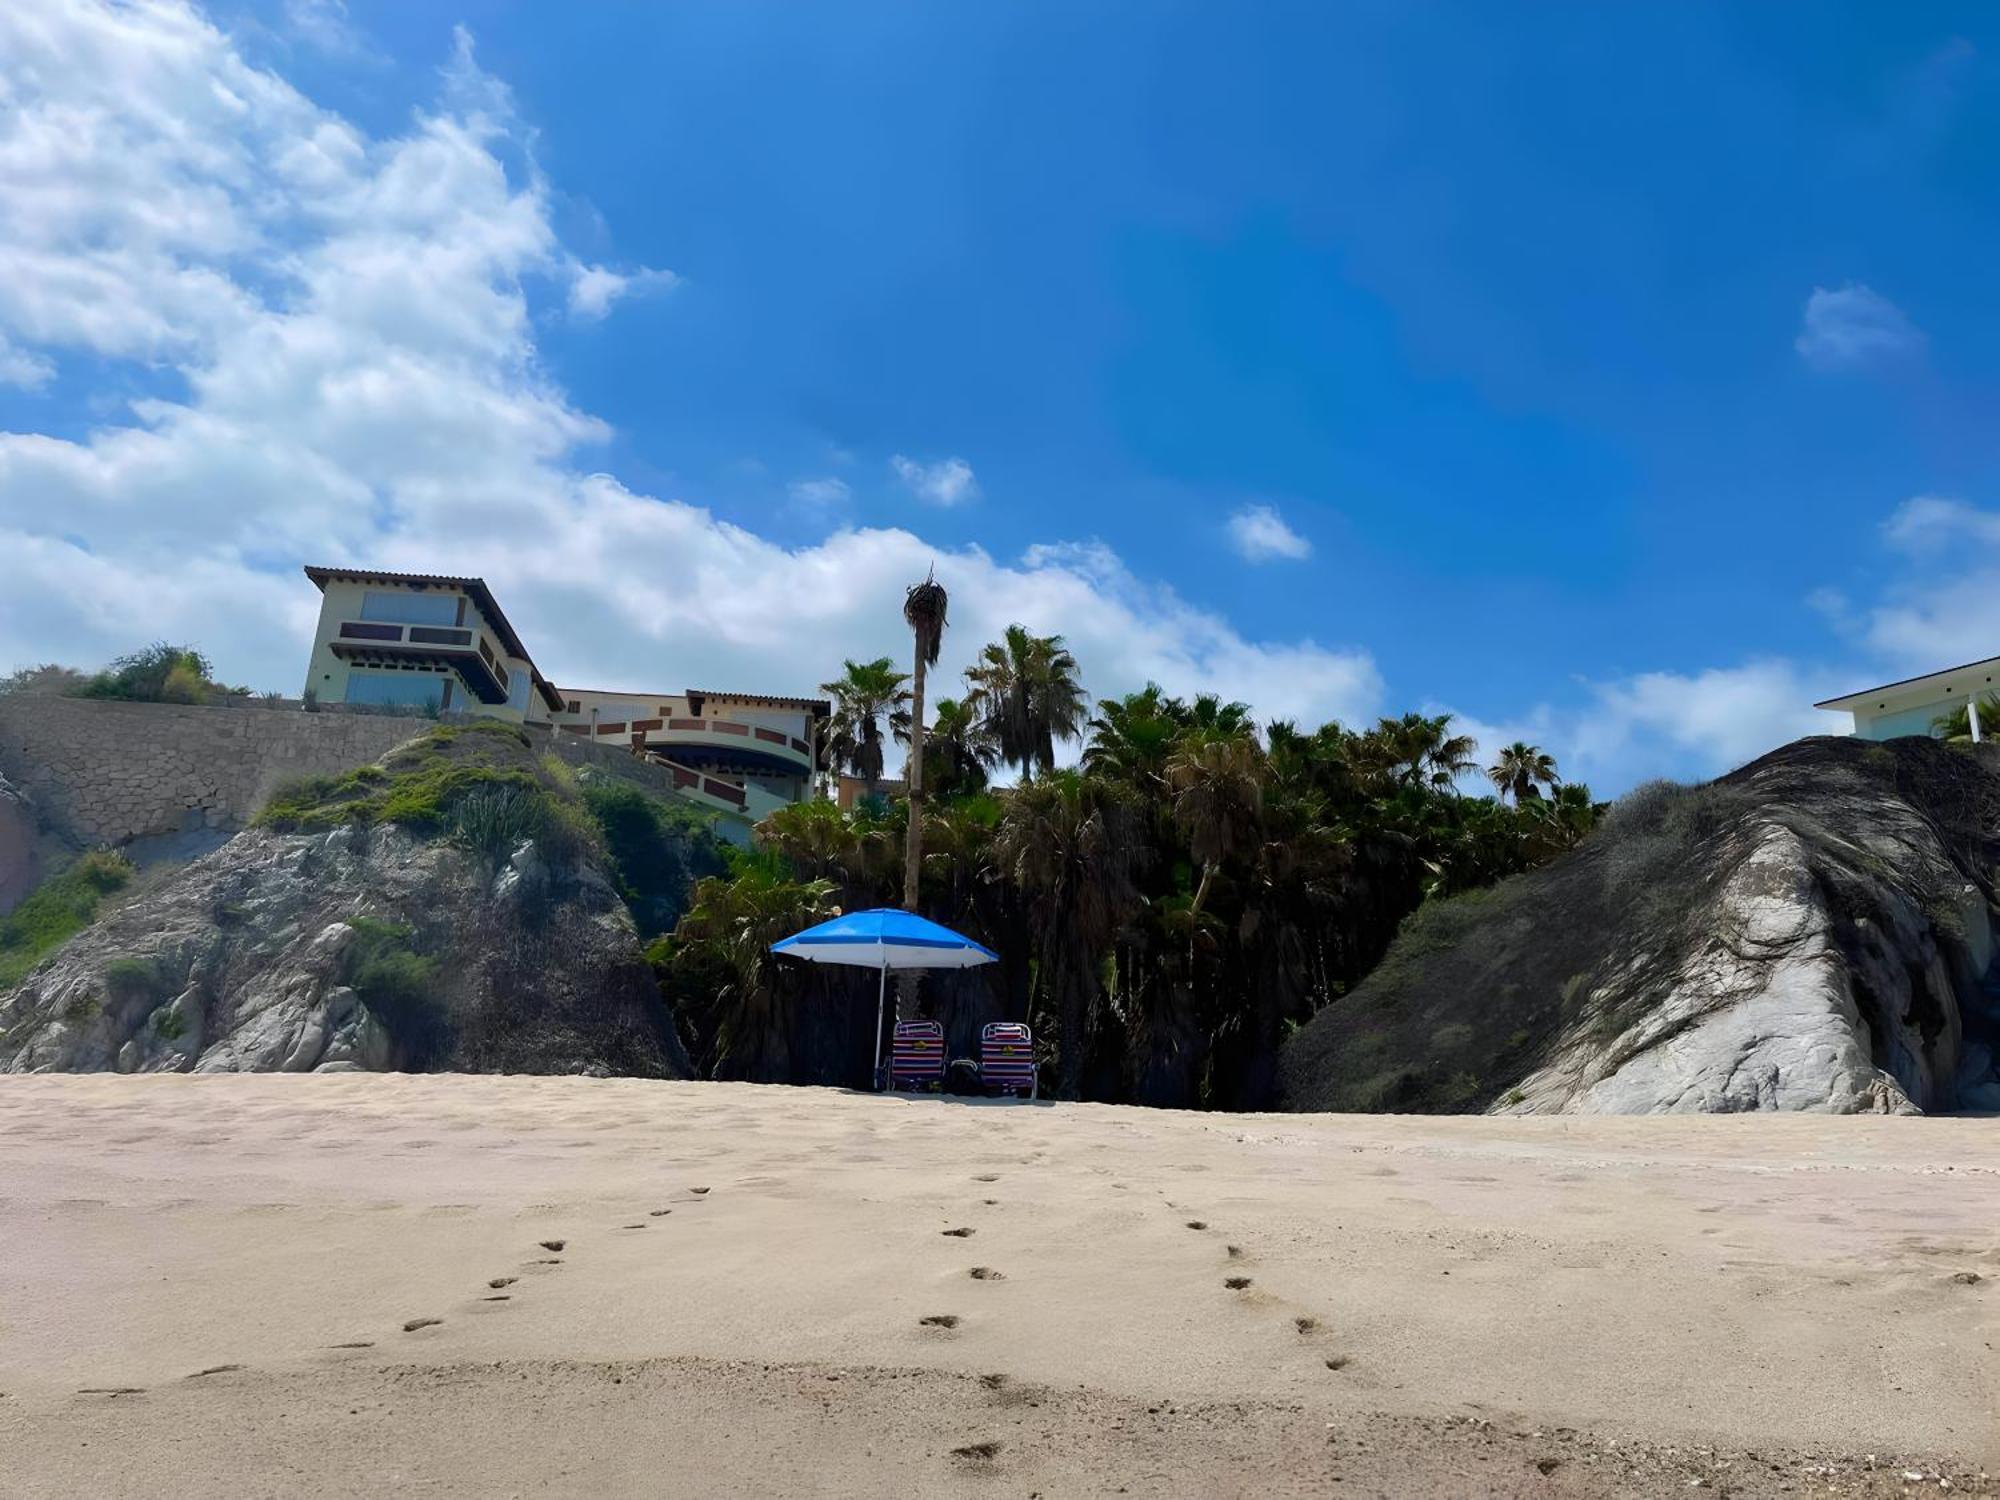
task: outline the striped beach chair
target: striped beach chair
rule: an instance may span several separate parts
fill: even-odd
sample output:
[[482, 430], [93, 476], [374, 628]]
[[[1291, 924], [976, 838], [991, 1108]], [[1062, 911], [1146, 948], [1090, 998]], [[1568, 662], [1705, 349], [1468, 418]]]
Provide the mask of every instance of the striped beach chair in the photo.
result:
[[941, 1085], [945, 1066], [943, 1028], [937, 1021], [897, 1021], [893, 1032], [890, 1069], [890, 1086], [892, 1090], [933, 1091]]
[[1032, 1033], [1026, 1024], [1010, 1022], [991, 1022], [982, 1027], [980, 1072], [982, 1084], [988, 1094], [1037, 1097], [1038, 1077]]

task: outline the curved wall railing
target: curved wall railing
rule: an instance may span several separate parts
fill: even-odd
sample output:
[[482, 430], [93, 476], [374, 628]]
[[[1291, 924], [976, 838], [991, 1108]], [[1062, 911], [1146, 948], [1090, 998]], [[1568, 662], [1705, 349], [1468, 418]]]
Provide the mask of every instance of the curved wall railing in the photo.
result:
[[[812, 748], [806, 741], [769, 728], [722, 719], [677, 717], [600, 722], [595, 727], [595, 738], [642, 743], [646, 749], [668, 754], [674, 746], [753, 749], [786, 763], [804, 777], [812, 772]], [[566, 724], [562, 727], [589, 735], [591, 727], [586, 724]]]

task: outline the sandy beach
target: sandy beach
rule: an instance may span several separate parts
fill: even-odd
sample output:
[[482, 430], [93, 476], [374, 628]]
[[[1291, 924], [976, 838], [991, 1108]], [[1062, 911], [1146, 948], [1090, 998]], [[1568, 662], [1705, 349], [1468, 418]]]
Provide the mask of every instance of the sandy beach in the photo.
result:
[[865, 1097], [820, 1090], [606, 1080], [387, 1075], [93, 1077], [0, 1079], [0, 1493], [43, 1494], [1037, 1494], [1810, 1494], [1991, 1493], [2000, 1464], [2000, 1132], [1987, 1120], [1772, 1116], [1552, 1119], [1231, 1116]]

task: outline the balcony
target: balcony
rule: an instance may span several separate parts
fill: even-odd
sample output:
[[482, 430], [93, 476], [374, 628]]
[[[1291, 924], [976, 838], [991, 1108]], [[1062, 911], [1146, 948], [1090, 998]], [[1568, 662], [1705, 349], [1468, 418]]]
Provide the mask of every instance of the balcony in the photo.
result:
[[455, 672], [474, 696], [488, 705], [505, 704], [509, 698], [509, 674], [484, 634], [465, 628], [396, 624], [368, 621], [343, 621], [329, 646], [335, 657], [362, 666], [395, 666], [418, 665], [447, 668]]
[[[595, 738], [632, 744], [674, 760], [697, 758], [708, 767], [736, 773], [788, 777], [809, 777], [813, 768], [812, 748], [807, 742], [768, 728], [724, 719], [675, 717], [603, 722], [595, 725]], [[592, 732], [588, 724], [566, 726], [587, 736]]]

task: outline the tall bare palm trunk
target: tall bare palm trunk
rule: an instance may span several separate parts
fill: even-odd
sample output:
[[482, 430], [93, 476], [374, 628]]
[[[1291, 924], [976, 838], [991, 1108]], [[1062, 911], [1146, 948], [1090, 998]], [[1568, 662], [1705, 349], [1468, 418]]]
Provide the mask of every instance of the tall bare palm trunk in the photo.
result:
[[908, 809], [903, 895], [903, 907], [912, 913], [917, 910], [922, 850], [925, 701], [927, 664], [923, 650], [918, 649], [912, 683], [912, 711], [907, 769]]
[[923, 834], [925, 697], [928, 667], [938, 661], [948, 614], [948, 595], [932, 574], [907, 591], [903, 614], [913, 633], [914, 655], [911, 722], [906, 777], [908, 797], [903, 903], [905, 909], [915, 913], [918, 906]]

